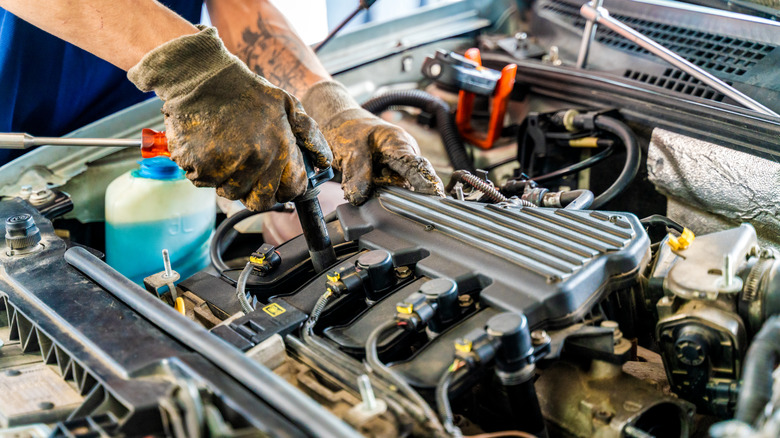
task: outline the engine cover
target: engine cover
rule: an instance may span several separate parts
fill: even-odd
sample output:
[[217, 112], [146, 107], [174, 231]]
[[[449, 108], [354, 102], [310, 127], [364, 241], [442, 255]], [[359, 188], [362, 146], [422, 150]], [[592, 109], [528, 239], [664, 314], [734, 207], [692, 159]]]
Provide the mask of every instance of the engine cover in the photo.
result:
[[382, 190], [379, 196], [361, 207], [341, 206], [338, 212], [346, 240], [359, 241], [361, 248], [388, 250], [397, 262], [406, 253], [424, 252], [429, 255], [416, 263], [416, 274], [433, 278], [444, 277], [457, 280], [477, 275], [484, 286], [479, 297], [483, 303], [498, 310], [524, 313], [532, 327], [556, 327], [569, 324], [583, 317], [605, 293], [634, 280], [638, 269], [649, 257], [650, 241], [638, 219], [632, 214], [490, 205], [419, 195], [408, 191], [393, 188]]
[[[490, 317], [501, 312], [524, 313], [533, 329], [563, 327], [582, 320], [599, 300], [612, 291], [632, 286], [636, 281], [637, 274], [649, 258], [650, 241], [638, 218], [629, 214], [542, 208], [525, 208], [509, 205], [490, 205], [422, 195], [396, 188], [385, 188], [363, 206], [342, 205], [338, 210], [338, 222], [329, 225], [340, 257], [340, 262], [332, 270], [353, 267], [365, 251], [382, 250], [390, 254], [396, 274], [401, 267], [408, 276], [390, 279], [391, 286], [376, 297], [354, 293], [340, 297], [325, 309], [316, 329], [342, 350], [358, 357], [363, 355], [369, 332], [395, 316], [396, 306], [430, 279], [443, 278], [454, 280], [462, 300], [462, 316], [440, 333], [436, 333], [408, 348], [414, 340], [404, 340], [401, 333], [384, 338], [378, 345], [379, 353], [416, 387], [432, 389], [453, 356], [453, 342], [473, 330], [483, 328]], [[301, 236], [277, 248], [282, 260], [280, 268], [269, 276], [249, 282], [250, 289], [262, 302], [311, 313], [317, 300], [326, 290], [327, 274], [315, 274], [306, 264], [305, 245]], [[235, 339], [234, 345], [248, 348], [262, 338], [264, 330], [273, 333], [270, 317], [255, 311], [265, 321], [256, 321], [251, 329], [235, 327], [233, 334], [221, 334]], [[235, 337], [245, 331], [244, 340], [254, 339], [248, 345]]]

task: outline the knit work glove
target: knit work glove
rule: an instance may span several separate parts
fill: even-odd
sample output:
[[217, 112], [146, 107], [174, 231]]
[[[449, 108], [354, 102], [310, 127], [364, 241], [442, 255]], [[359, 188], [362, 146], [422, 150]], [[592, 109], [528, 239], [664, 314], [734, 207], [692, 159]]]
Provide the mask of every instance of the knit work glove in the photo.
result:
[[334, 158], [333, 167], [342, 173], [342, 186], [347, 200], [354, 205], [362, 204], [370, 195], [375, 186], [394, 185], [412, 189], [417, 192], [444, 196], [442, 183], [428, 160], [420, 156], [420, 150], [414, 139], [401, 128], [386, 122], [363, 109], [350, 95], [344, 86], [334, 81], [325, 81], [316, 84], [308, 90], [301, 100], [306, 111], [319, 125], [333, 152]]
[[136, 65], [128, 71], [128, 78], [142, 91], [155, 91], [164, 102], [163, 110], [171, 158], [186, 172], [186, 176], [197, 186], [216, 187], [218, 195], [231, 199], [240, 199], [250, 210], [266, 210], [275, 203], [289, 201], [303, 193], [308, 185], [302, 154], [308, 153], [314, 166], [324, 168], [330, 165], [332, 154], [316, 123], [307, 116], [296, 98], [250, 71], [246, 65], [226, 50], [215, 29], [202, 26], [199, 33], [175, 39], [151, 51]]

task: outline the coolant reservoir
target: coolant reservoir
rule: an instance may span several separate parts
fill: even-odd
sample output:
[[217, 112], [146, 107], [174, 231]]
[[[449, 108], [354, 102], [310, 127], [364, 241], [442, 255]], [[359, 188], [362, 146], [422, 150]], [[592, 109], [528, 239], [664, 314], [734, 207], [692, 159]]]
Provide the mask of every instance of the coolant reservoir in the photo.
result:
[[197, 188], [184, 176], [184, 172], [168, 157], [154, 157], [140, 161], [140, 167], [116, 178], [107, 188], [105, 203], [106, 233], [106, 254], [108, 264], [136, 283], [141, 284], [145, 277], [163, 270], [161, 254], [162, 249], [169, 249], [172, 267], [185, 279], [207, 266], [209, 262], [208, 249], [211, 235], [214, 229], [216, 209], [216, 196], [214, 188]]

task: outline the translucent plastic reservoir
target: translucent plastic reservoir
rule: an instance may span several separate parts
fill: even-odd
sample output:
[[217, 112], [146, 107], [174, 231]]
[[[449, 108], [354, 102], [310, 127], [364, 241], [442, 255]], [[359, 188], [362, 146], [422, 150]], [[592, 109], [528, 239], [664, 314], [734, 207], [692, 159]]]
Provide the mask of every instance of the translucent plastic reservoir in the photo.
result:
[[105, 207], [106, 227], [106, 254], [108, 264], [136, 283], [141, 284], [145, 277], [163, 270], [161, 249], [169, 249], [173, 269], [184, 279], [209, 265], [208, 247], [214, 228], [216, 205], [215, 189], [209, 188], [197, 188], [184, 177], [184, 172], [172, 161], [164, 156], [142, 160], [140, 168], [121, 175], [107, 187]]

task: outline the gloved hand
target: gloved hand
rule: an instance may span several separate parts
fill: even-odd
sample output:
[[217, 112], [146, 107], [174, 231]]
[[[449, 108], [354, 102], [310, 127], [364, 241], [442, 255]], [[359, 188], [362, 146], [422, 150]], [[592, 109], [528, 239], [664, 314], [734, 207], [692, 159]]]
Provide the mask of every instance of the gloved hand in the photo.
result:
[[200, 33], [175, 39], [153, 50], [128, 71], [128, 78], [143, 91], [154, 90], [165, 103], [163, 109], [171, 158], [183, 169], [195, 185], [216, 187], [218, 195], [231, 199], [240, 199], [250, 210], [265, 210], [277, 202], [288, 202], [305, 191], [307, 183], [301, 152], [309, 153], [314, 166], [322, 168], [330, 165], [332, 153], [314, 121], [306, 115], [296, 98], [250, 71], [246, 65], [227, 51], [214, 28], [201, 27]]
[[342, 186], [347, 200], [357, 206], [367, 199], [375, 185], [397, 185], [413, 189], [417, 192], [444, 196], [443, 186], [429, 161], [419, 155], [419, 148], [413, 138], [401, 128], [384, 121], [365, 110], [352, 98], [344, 86], [334, 81], [325, 81], [316, 84], [308, 90], [301, 100], [308, 114], [318, 123], [334, 154], [333, 167], [342, 173]]

